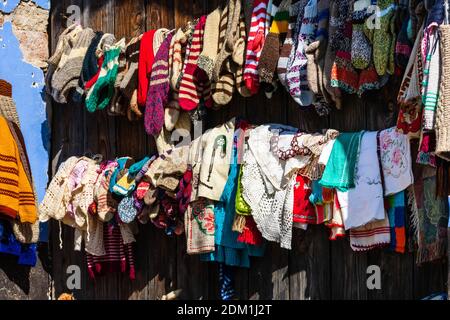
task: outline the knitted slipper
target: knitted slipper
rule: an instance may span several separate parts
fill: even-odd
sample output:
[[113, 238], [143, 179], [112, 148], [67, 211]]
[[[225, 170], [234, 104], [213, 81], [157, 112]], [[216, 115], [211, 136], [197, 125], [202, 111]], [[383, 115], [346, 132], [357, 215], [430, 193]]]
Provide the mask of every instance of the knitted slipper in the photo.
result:
[[387, 73], [388, 62], [390, 58], [389, 54], [391, 51], [393, 34], [391, 34], [391, 21], [394, 17], [395, 11], [395, 0], [378, 0], [377, 4], [379, 7], [380, 13], [378, 17], [380, 25], [380, 28], [375, 28], [373, 38], [373, 53], [374, 65], [377, 73], [381, 76]]

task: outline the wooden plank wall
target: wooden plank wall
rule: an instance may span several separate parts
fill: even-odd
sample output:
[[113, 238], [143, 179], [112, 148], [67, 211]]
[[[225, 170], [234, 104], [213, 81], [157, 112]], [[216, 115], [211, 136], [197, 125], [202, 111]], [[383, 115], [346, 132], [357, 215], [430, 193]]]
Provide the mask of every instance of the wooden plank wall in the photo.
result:
[[[269, 244], [264, 258], [253, 260], [250, 270], [240, 269], [236, 271], [236, 289], [241, 299], [418, 299], [434, 292], [446, 291], [447, 271], [446, 261], [419, 267], [415, 266], [413, 254], [400, 255], [378, 250], [367, 253], [353, 253], [347, 239], [332, 242], [328, 241], [328, 231], [322, 226], [313, 226], [306, 232], [295, 230], [292, 251], [282, 250], [276, 244]], [[82, 266], [83, 274], [82, 288], [74, 292], [77, 299], [158, 299], [166, 292], [179, 288], [183, 289], [183, 299], [218, 299], [218, 270], [216, 265], [201, 263], [198, 257], [185, 255], [185, 237], [169, 238], [160, 231], [149, 225], [141, 226], [137, 244], [136, 256], [138, 261], [137, 279], [131, 283], [126, 276], [112, 274], [93, 283], [88, 279], [84, 255], [72, 251], [73, 231], [63, 227], [64, 250], [59, 249], [59, 227], [54, 222], [51, 229], [51, 247], [53, 272], [52, 287], [54, 296], [66, 291], [66, 267], [73, 264]], [[362, 100], [351, 97], [345, 97], [344, 109], [324, 118], [320, 118], [313, 112], [302, 112], [283, 90], [279, 90], [270, 101], [263, 94], [247, 99], [236, 96], [231, 104], [219, 112], [209, 112], [207, 122], [210, 127], [221, 123], [236, 115], [244, 117], [256, 124], [273, 122], [293, 125], [308, 132], [331, 127], [345, 131], [384, 129], [395, 124], [396, 113], [389, 106], [396, 95], [395, 88], [397, 84], [393, 84], [381, 93], [371, 94]], [[65, 13], [68, 6], [74, 4], [80, 6], [83, 13], [82, 22], [84, 26], [129, 38], [151, 28], [182, 26], [190, 19], [212, 11], [219, 1], [195, 0], [141, 0], [60, 0], [52, 2], [50, 30], [51, 34], [51, 49], [55, 48], [58, 37], [66, 25]], [[142, 123], [130, 123], [124, 118], [108, 117], [105, 112], [87, 113], [82, 105], [73, 104], [61, 105], [53, 103], [52, 138], [52, 169], [69, 156], [90, 153], [100, 153], [109, 158], [127, 155], [138, 159], [155, 151], [154, 139], [146, 136]], [[379, 265], [382, 272], [382, 289], [373, 291], [366, 289], [366, 268], [373, 264]]]

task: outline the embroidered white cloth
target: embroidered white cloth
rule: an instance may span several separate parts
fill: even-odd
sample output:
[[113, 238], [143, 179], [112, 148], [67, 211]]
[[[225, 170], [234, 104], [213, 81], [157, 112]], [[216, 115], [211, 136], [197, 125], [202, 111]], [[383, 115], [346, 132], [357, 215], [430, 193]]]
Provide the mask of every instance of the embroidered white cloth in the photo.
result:
[[394, 194], [404, 190], [412, 184], [414, 180], [412, 170], [412, 163], [409, 137], [396, 131], [396, 128], [390, 128], [380, 132], [379, 138], [380, 150], [380, 158], [384, 179], [385, 189], [384, 191], [386, 196]]
[[381, 220], [385, 218], [384, 200], [379, 165], [377, 159], [377, 132], [365, 132], [362, 137], [360, 153], [356, 168], [355, 177], [355, 188], [350, 189], [346, 192], [337, 191], [338, 199], [341, 207], [344, 225], [346, 230], [362, 226], [374, 220]]

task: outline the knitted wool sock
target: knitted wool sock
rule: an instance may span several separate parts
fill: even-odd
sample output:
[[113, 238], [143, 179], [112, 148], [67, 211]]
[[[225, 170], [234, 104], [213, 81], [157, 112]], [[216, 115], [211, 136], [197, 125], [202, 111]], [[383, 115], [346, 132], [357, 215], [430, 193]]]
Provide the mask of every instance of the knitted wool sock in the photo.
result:
[[290, 94], [299, 105], [305, 107], [310, 106], [314, 100], [314, 94], [309, 90], [307, 75], [307, 59], [305, 51], [308, 45], [314, 40], [317, 27], [317, 0], [309, 0], [305, 8], [298, 37], [298, 42], [295, 55], [293, 62], [288, 71], [287, 78], [287, 82]]
[[221, 72], [225, 66], [227, 59], [232, 55], [235, 48], [235, 45], [239, 37], [239, 25], [241, 9], [241, 0], [229, 0], [228, 10], [227, 27], [225, 35], [225, 42], [220, 48], [215, 61], [212, 77], [213, 80], [218, 80]]
[[364, 33], [364, 24], [368, 15], [368, 9], [371, 4], [371, 0], [359, 0], [354, 3], [354, 10], [352, 16], [352, 42], [351, 55], [352, 65], [357, 69], [366, 69], [369, 65], [371, 61], [372, 53], [372, 48], [371, 44], [367, 38]]
[[170, 87], [169, 86], [169, 76], [168, 61], [169, 49], [173, 34], [171, 32], [162, 43], [155, 57], [152, 69], [147, 100], [144, 120], [146, 131], [149, 135], [155, 135], [160, 132], [164, 123], [164, 106], [167, 104]]
[[[184, 56], [189, 36], [187, 32], [180, 28], [173, 37], [169, 50], [169, 55], [170, 77], [170, 85], [172, 90], [178, 90], [177, 84], [181, 72], [182, 72]], [[191, 28], [188, 28], [189, 33], [191, 30]]]
[[408, 37], [407, 31], [410, 20], [409, 18], [404, 20], [397, 38], [395, 49], [395, 58], [396, 66], [400, 68], [401, 70], [405, 70], [409, 60], [411, 53], [413, 44], [411, 42]]
[[149, 77], [153, 63], [154, 58], [153, 47], [153, 38], [156, 30], [151, 30], [143, 34], [140, 45], [140, 50], [138, 66], [138, 96], [137, 98], [139, 106], [145, 106], [148, 91]]
[[297, 15], [299, 10], [300, 2], [296, 2], [289, 7], [289, 16], [288, 29], [286, 33], [286, 37], [281, 48], [277, 65], [277, 70], [278, 78], [283, 86], [284, 86], [288, 89], [286, 80], [286, 76], [289, 59], [289, 56], [292, 50], [293, 44], [293, 38], [292, 38], [294, 31], [295, 23], [296, 25]]
[[139, 56], [139, 52], [141, 41], [138, 37], [132, 39], [128, 45], [127, 44], [126, 52], [127, 70], [120, 84], [120, 89], [122, 93], [126, 98], [131, 99], [133, 93], [138, 86], [138, 70]]
[[289, 8], [291, 4], [291, 0], [283, 0], [278, 9], [271, 26], [269, 33], [266, 38], [258, 67], [258, 71], [261, 82], [270, 84], [274, 81], [274, 76], [280, 54], [281, 43], [284, 39], [288, 30], [289, 16]]
[[99, 77], [96, 83], [89, 91], [86, 98], [86, 107], [90, 113], [91, 112], [104, 109], [110, 102], [114, 93], [114, 86], [119, 67], [119, 55], [125, 48], [125, 40], [124, 38], [116, 44], [106, 50], [104, 54], [104, 60]]
[[355, 93], [358, 89], [359, 75], [353, 67], [351, 61], [351, 46], [352, 26], [350, 8], [350, 4], [343, 1], [338, 1], [340, 6], [339, 11], [339, 16], [345, 23], [339, 26], [339, 30], [333, 44], [336, 48], [336, 57], [331, 70], [331, 86], [343, 90], [349, 94]]
[[77, 102], [81, 102], [84, 98], [85, 92], [85, 86], [86, 82], [92, 78], [96, 74], [99, 69], [97, 64], [98, 60], [96, 56], [96, 50], [99, 43], [103, 35], [103, 32], [96, 32], [94, 37], [86, 52], [83, 62], [83, 64], [78, 84], [75, 91], [73, 96], [73, 100]]
[[267, 8], [268, 0], [255, 0], [253, 4], [253, 8], [250, 31], [249, 33], [246, 52], [246, 59], [244, 73], [244, 79], [246, 86], [252, 94], [256, 94], [259, 89], [259, 78], [257, 68], [262, 49], [264, 45], [266, 26], [266, 21], [265, 17]]
[[232, 99], [235, 88], [235, 81], [233, 73], [229, 70], [223, 70], [221, 75], [219, 79], [215, 84], [214, 88], [214, 92], [212, 96], [215, 104], [219, 106], [223, 106], [229, 104]]
[[377, 4], [380, 10], [380, 14], [379, 18], [380, 28], [375, 28], [373, 38], [373, 51], [374, 65], [377, 71], [380, 76], [384, 75], [387, 71], [388, 64], [389, 58], [389, 54], [391, 51], [393, 34], [391, 34], [391, 21], [394, 17], [395, 9], [395, 0], [378, 0]]
[[204, 42], [208, 44], [202, 48], [203, 50], [198, 59], [197, 65], [200, 69], [204, 70], [209, 79], [212, 79], [214, 64], [216, 57], [218, 53], [219, 40], [220, 26], [222, 11], [220, 7], [218, 7], [212, 12], [207, 16], [205, 25], [204, 38]]
[[186, 56], [185, 67], [184, 69], [179, 91], [179, 105], [184, 110], [190, 111], [198, 107], [201, 98], [203, 94], [202, 89], [202, 85], [207, 81], [207, 77], [204, 71], [197, 66], [198, 57], [202, 49], [203, 41], [203, 34], [206, 20], [206, 16], [202, 16], [197, 24], [193, 35], [192, 42], [189, 48], [189, 52]]
[[329, 1], [323, 0], [318, 1], [318, 28], [316, 34], [315, 41], [308, 46], [305, 51], [308, 60], [307, 67], [307, 77], [310, 90], [316, 95], [316, 100], [314, 104], [316, 111], [320, 116], [324, 116], [328, 115], [330, 108], [329, 104], [333, 102], [325, 88], [324, 77], [325, 56], [328, 44], [328, 31], [329, 9]]
[[172, 92], [172, 100], [165, 106], [164, 115], [164, 123], [165, 127], [168, 131], [172, 131], [174, 129], [177, 122], [179, 118], [180, 112], [180, 108], [178, 104], [178, 97], [174, 97], [174, 95]]
[[245, 82], [243, 77], [246, 52], [246, 34], [245, 15], [241, 14], [239, 25], [239, 29], [240, 37], [235, 46], [235, 49], [233, 54], [234, 68], [234, 73], [236, 85], [236, 88], [240, 95], [244, 97], [250, 97], [251, 93], [245, 85]]

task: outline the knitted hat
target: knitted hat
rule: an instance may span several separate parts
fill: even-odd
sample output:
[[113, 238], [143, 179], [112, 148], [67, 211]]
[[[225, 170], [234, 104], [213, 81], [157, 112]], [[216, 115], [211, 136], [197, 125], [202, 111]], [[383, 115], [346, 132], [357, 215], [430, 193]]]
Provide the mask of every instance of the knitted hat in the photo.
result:
[[168, 63], [169, 49], [173, 34], [171, 32], [165, 39], [161, 45], [155, 57], [152, 69], [147, 100], [146, 104], [145, 117], [144, 121], [146, 130], [149, 135], [155, 135], [160, 132], [164, 124], [164, 107], [168, 100], [170, 86], [169, 85], [169, 74]]
[[200, 55], [197, 63], [198, 67], [205, 71], [209, 79], [212, 79], [212, 74], [214, 66], [214, 62], [216, 58], [218, 51], [219, 40], [220, 26], [221, 17], [222, 13], [222, 9], [219, 7], [212, 12], [207, 16], [206, 21], [204, 35], [204, 42], [208, 44], [203, 47], [202, 53]]
[[153, 38], [156, 30], [151, 30], [143, 34], [140, 45], [140, 50], [138, 68], [138, 93], [137, 97], [138, 105], [143, 107], [145, 105], [148, 93], [149, 75], [151, 73], [151, 69], [153, 65], [154, 56], [153, 43]]
[[125, 39], [123, 38], [116, 44], [106, 49], [104, 56], [105, 57], [98, 80], [95, 84], [89, 91], [86, 98], [86, 107], [89, 112], [93, 112], [97, 110], [102, 110], [108, 105], [113, 97], [114, 91], [114, 87], [119, 67], [119, 54], [125, 50]]
[[51, 95], [52, 93], [52, 79], [55, 72], [63, 56], [65, 56], [65, 59], [76, 41], [79, 34], [82, 30], [82, 27], [76, 24], [72, 24], [71, 26], [67, 27], [59, 37], [58, 40], [56, 49], [54, 53], [48, 60], [48, 66], [45, 78], [46, 92]]
[[85, 92], [85, 86], [86, 82], [94, 77], [97, 73], [99, 69], [98, 66], [98, 59], [96, 53], [97, 47], [100, 41], [103, 36], [103, 32], [96, 32], [94, 38], [89, 46], [83, 61], [82, 71], [80, 76], [76, 90], [73, 96], [74, 101], [81, 102], [84, 96]]
[[90, 44], [95, 36], [94, 30], [88, 28], [80, 32], [76, 42], [64, 62], [62, 58], [59, 65], [53, 76], [52, 83], [52, 95], [55, 100], [60, 103], [67, 103], [69, 94], [71, 90], [77, 87], [83, 64], [84, 58]]

